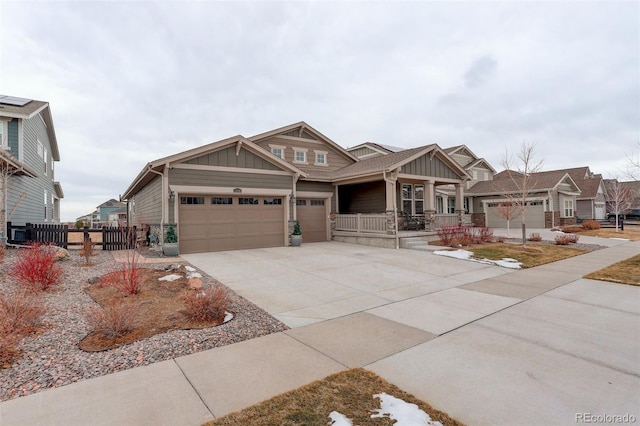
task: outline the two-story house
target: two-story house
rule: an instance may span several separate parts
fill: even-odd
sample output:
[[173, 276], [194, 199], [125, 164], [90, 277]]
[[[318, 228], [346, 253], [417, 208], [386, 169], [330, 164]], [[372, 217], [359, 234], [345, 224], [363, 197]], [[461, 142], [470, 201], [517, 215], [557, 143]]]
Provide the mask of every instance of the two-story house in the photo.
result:
[[61, 185], [55, 178], [55, 163], [61, 161], [50, 107], [47, 102], [15, 97], [0, 95], [0, 171], [0, 229], [4, 231], [8, 220], [18, 225], [29, 223], [58, 223], [60, 219], [60, 200], [64, 197]]
[[186, 253], [289, 245], [289, 237], [294, 221], [300, 221], [305, 242], [333, 239], [360, 242], [371, 240], [373, 244], [396, 248], [402, 224], [400, 211], [425, 217], [420, 226], [424, 231], [436, 223], [436, 195], [439, 187], [450, 186], [456, 195], [455, 212], [450, 219], [458, 221], [458, 216], [464, 214], [463, 193], [465, 182], [471, 178], [464, 169], [436, 144], [395, 151], [387, 146], [387, 155], [374, 155], [359, 159], [305, 122], [300, 122], [250, 137], [236, 136], [153, 161], [148, 163], [121, 196], [128, 204], [130, 225], [149, 225], [153, 233], [162, 236], [168, 223], [177, 226], [181, 253]]

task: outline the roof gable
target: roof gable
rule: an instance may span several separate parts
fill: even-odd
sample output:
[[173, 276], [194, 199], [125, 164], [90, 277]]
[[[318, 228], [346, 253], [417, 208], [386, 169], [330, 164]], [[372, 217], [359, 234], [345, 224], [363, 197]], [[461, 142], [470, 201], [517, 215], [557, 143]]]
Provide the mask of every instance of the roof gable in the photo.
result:
[[[555, 170], [552, 171], [532, 173], [529, 180], [530, 192], [556, 191], [560, 190], [565, 192], [580, 193], [580, 188], [567, 172], [563, 170]], [[494, 176], [494, 180], [484, 181], [480, 181], [468, 190], [469, 193], [478, 195], [501, 194], [514, 193], [521, 192], [518, 188], [519, 183], [517, 177], [522, 175], [516, 171], [504, 170]], [[512, 175], [516, 179], [511, 179]]]
[[354, 162], [358, 159], [342, 147], [320, 132], [303, 121], [296, 123], [253, 136], [249, 137], [248, 139], [255, 143], [259, 142], [265, 139], [271, 138], [275, 136], [286, 136], [317, 141], [325, 144], [331, 147], [342, 156]]

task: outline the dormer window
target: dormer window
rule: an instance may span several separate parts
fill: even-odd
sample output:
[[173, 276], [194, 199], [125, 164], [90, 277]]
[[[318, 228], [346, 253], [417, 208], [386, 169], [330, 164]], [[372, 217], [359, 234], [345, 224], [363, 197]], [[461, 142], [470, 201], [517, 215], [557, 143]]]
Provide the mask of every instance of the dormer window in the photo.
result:
[[323, 151], [314, 151], [315, 153], [315, 165], [323, 165], [321, 166], [327, 165], [327, 152]]
[[301, 163], [306, 164], [307, 162], [307, 149], [299, 148], [294, 148], [294, 163]]
[[271, 153], [276, 156], [282, 159], [284, 159], [284, 154], [285, 148], [284, 146], [276, 145], [269, 145], [271, 149]]

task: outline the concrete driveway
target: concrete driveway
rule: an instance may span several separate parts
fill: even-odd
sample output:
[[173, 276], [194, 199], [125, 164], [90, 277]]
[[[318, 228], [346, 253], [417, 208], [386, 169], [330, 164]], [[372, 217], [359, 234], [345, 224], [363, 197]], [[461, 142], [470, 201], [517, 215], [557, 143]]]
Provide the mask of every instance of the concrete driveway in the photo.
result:
[[[253, 302], [292, 328], [306, 325], [376, 308], [381, 308], [377, 312], [383, 316], [385, 306], [401, 301], [410, 299], [419, 304], [430, 303], [429, 294], [440, 293], [433, 303], [440, 306], [442, 299], [442, 291], [449, 289], [456, 294], [461, 291], [453, 289], [467, 283], [512, 273], [513, 270], [438, 256], [431, 253], [408, 250], [394, 250], [332, 242], [304, 244], [300, 247], [284, 247], [182, 255], [183, 258]], [[471, 293], [466, 298], [477, 299], [479, 304], [487, 304], [489, 309], [506, 307], [521, 300], [517, 299]], [[435, 329], [428, 331], [442, 332], [442, 321]], [[471, 311], [465, 318], [479, 317]], [[480, 309], [479, 314], [485, 313], [487, 309]]]
[[614, 242], [610, 248], [535, 268], [516, 271], [438, 256], [428, 252], [382, 249], [333, 242], [306, 244], [299, 248], [287, 247], [204, 254], [184, 255], [185, 259], [238, 292], [293, 328], [284, 334], [346, 367], [364, 367], [467, 424], [507, 425], [591, 423], [599, 419], [625, 418], [640, 422], [640, 288], [582, 279], [584, 274], [640, 253], [640, 243]]

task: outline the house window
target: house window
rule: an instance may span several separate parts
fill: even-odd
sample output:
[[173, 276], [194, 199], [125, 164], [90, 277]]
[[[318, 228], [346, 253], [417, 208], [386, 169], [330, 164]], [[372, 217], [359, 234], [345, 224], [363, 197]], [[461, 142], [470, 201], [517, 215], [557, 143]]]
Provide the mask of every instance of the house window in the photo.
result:
[[573, 217], [573, 200], [564, 200], [564, 217]]
[[416, 184], [414, 187], [414, 215], [424, 215], [424, 185], [420, 185]]
[[48, 173], [47, 166], [48, 168], [48, 155], [46, 149], [43, 149], [43, 153], [44, 171], [45, 175], [49, 174]]
[[447, 201], [447, 213], [450, 214], [454, 214], [455, 212], [455, 198], [448, 198]]
[[195, 197], [191, 196], [193, 197], [180, 197], [180, 204], [185, 205], [203, 205], [205, 204], [204, 199], [204, 197]]
[[327, 152], [315, 151], [315, 165], [327, 165]]
[[438, 214], [442, 214], [444, 210], [443, 203], [443, 198], [439, 196], [436, 199], [436, 213]]
[[44, 152], [44, 148], [42, 143], [38, 140], [37, 141], [37, 153], [39, 157], [43, 158]]
[[239, 199], [239, 204], [242, 205], [259, 205], [258, 198], [252, 197], [242, 197], [240, 198]]
[[8, 149], [8, 144], [7, 129], [6, 131], [7, 125], [5, 121], [0, 121], [0, 147], [4, 149]]
[[306, 155], [308, 150], [299, 148], [294, 148], [294, 162], [297, 163], [306, 163], [307, 161]]
[[284, 159], [284, 156], [285, 146], [275, 145], [269, 145], [271, 149], [272, 154], [282, 159]]
[[478, 180], [478, 172], [477, 170], [473, 170], [472, 173], [472, 179], [474, 180]]
[[413, 193], [411, 184], [402, 184], [402, 209], [404, 214], [411, 215], [413, 214]]
[[263, 200], [263, 204], [266, 205], [281, 205], [282, 203], [282, 198], [264, 198]]
[[233, 200], [231, 197], [212, 197], [211, 200], [211, 204], [216, 205], [231, 205]]
[[489, 172], [486, 172], [485, 170], [484, 175], [484, 180], [487, 181], [489, 180]]
[[402, 205], [403, 213], [409, 215], [424, 215], [424, 185], [418, 184], [413, 185], [411, 184], [402, 184]]

